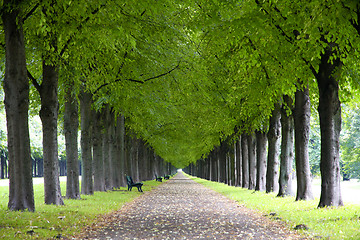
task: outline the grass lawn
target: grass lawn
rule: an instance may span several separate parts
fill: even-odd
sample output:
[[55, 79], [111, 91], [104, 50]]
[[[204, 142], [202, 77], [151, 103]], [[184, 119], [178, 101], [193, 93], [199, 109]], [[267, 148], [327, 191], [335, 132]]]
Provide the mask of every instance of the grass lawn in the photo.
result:
[[312, 201], [300, 201], [296, 202], [294, 197], [277, 198], [275, 194], [267, 194], [237, 187], [231, 187], [222, 183], [213, 182], [202, 179], [189, 176], [192, 179], [236, 201], [240, 204], [250, 208], [259, 210], [261, 214], [266, 215], [270, 213], [276, 213], [276, 217], [278, 217], [287, 224], [290, 228], [294, 228], [296, 225], [305, 224], [310, 230], [301, 230], [305, 236], [317, 238], [321, 236], [324, 239], [360, 239], [360, 205], [345, 204], [345, 207], [335, 208], [326, 208], [318, 209], [317, 206], [319, 202], [319, 198]]
[[[94, 223], [96, 219], [107, 213], [120, 209], [125, 203], [130, 201], [142, 194], [135, 189], [129, 193], [124, 187], [118, 190], [105, 192], [95, 192], [95, 194], [90, 196], [86, 195], [81, 195], [81, 200], [74, 200], [64, 199], [65, 206], [44, 205], [44, 188], [43, 184], [34, 184], [35, 204], [35, 213], [30, 212], [10, 211], [7, 209], [8, 197], [8, 186], [0, 186], [0, 239], [55, 239], [61, 236], [68, 237], [79, 231], [87, 225]], [[144, 181], [143, 191], [149, 191], [162, 183], [154, 181]], [[61, 183], [62, 194], [65, 195], [66, 191], [66, 182]]]

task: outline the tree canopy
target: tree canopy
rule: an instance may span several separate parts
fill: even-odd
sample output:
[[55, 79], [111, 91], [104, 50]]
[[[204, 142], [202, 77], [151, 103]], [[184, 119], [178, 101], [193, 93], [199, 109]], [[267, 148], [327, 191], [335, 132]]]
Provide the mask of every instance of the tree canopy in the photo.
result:
[[[340, 84], [344, 98], [352, 95], [359, 85], [357, 57], [360, 42], [358, 29], [359, 5], [356, 1], [291, 1], [155, 1], [40, 1], [22, 1], [20, 7], [23, 15], [27, 52], [27, 65], [30, 73], [41, 84], [42, 57], [50, 64], [56, 64], [60, 70], [60, 88], [71, 88], [77, 92], [83, 86], [95, 96], [94, 108], [100, 109], [108, 103], [116, 112], [125, 116], [127, 126], [140, 138], [144, 139], [161, 157], [179, 167], [184, 167], [209, 153], [222, 139], [246, 131], [267, 130], [268, 121], [275, 104], [281, 102], [283, 95], [294, 96], [295, 90], [309, 84], [313, 103], [318, 97], [315, 78], [319, 68], [321, 55], [329, 44], [336, 48], [328, 61], [340, 59], [344, 66], [341, 71]], [[39, 102], [34, 91], [32, 101]]]

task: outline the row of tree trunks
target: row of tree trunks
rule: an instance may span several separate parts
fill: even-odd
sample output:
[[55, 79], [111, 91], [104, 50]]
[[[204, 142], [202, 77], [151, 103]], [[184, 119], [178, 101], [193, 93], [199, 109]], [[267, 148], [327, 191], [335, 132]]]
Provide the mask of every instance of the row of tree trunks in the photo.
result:
[[[279, 104], [276, 106], [270, 119], [270, 130], [266, 133], [262, 131], [257, 131], [253, 134], [243, 134], [235, 141], [231, 140], [231, 144], [225, 141], [213, 150], [205, 160], [201, 160], [185, 169], [192, 174], [214, 181], [222, 182], [233, 185], [258, 191], [277, 192], [279, 197], [292, 195], [293, 162], [294, 158], [294, 138], [295, 140], [296, 174], [298, 183], [296, 200], [303, 200], [312, 199], [311, 179], [307, 148], [309, 136], [310, 118], [310, 102], [308, 88], [302, 91], [298, 91], [296, 95], [294, 109], [292, 109], [293, 104], [292, 99], [287, 96], [284, 97], [284, 105], [281, 109]], [[289, 110], [293, 110], [293, 115], [288, 115]], [[279, 161], [280, 145], [281, 149], [280, 164]], [[296, 121], [294, 122], [294, 116], [296, 116]], [[266, 146], [269, 145], [268, 152]], [[225, 180], [222, 176], [226, 176]]]
[[83, 167], [82, 186], [82, 194], [93, 194], [94, 191], [106, 191], [121, 187], [126, 186], [125, 175], [132, 176], [134, 181], [141, 181], [154, 179], [155, 174], [159, 176], [167, 174], [173, 173], [177, 170], [168, 164], [155, 154], [153, 150], [145, 144], [145, 142], [128, 133], [125, 128], [125, 118], [122, 116], [115, 116], [110, 107], [106, 106], [100, 111], [91, 110], [91, 94], [84, 92], [80, 93], [81, 125], [81, 140]]

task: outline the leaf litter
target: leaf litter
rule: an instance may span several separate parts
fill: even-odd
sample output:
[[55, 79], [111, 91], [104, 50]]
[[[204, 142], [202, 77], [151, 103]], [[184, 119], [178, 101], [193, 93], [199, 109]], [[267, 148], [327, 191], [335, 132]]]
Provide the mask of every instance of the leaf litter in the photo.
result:
[[152, 191], [145, 193], [130, 203], [127, 204], [118, 211], [103, 216], [97, 222], [90, 226], [72, 239], [155, 239], [229, 239], [307, 239], [288, 228], [282, 221], [275, 221], [263, 216], [258, 212], [246, 208], [218, 193], [186, 177], [180, 172], [173, 178]]

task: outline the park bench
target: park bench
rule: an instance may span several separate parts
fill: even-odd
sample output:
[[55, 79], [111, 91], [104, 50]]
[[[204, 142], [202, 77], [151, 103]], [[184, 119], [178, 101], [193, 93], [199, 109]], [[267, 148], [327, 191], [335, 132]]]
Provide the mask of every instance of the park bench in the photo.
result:
[[168, 175], [164, 175], [164, 179], [169, 180], [170, 176]]
[[139, 192], [143, 192], [142, 188], [143, 184], [144, 183], [138, 182], [140, 183], [134, 183], [132, 177], [130, 176], [126, 176], [127, 183], [128, 187], [128, 191], [131, 191], [132, 189], [132, 187], [137, 187], [137, 188]]
[[156, 181], [162, 182], [162, 177], [161, 176], [159, 177], [155, 174]]

